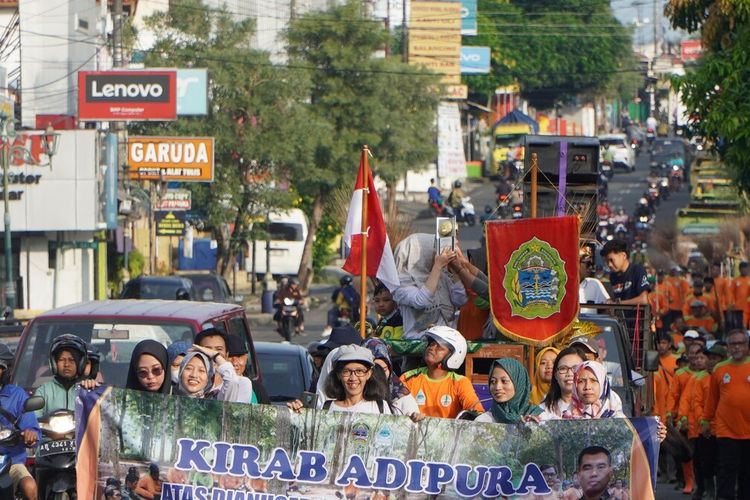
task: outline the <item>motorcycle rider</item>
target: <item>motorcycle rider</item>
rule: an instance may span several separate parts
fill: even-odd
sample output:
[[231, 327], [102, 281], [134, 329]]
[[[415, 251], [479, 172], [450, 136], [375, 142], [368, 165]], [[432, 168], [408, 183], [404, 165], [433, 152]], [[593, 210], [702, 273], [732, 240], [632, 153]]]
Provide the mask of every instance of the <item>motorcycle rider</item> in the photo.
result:
[[360, 311], [359, 312], [360, 296], [358, 292], [352, 284], [352, 276], [343, 276], [340, 280], [340, 287], [336, 288], [332, 294], [331, 299], [334, 305], [327, 313], [327, 324], [323, 336], [328, 336], [333, 328], [339, 325], [340, 321], [339, 318], [348, 316], [349, 323], [353, 324], [359, 321]]
[[83, 378], [88, 360], [87, 351], [87, 344], [80, 338], [72, 334], [62, 334], [53, 340], [50, 347], [49, 361], [51, 370], [54, 378], [38, 387], [34, 394], [44, 398], [45, 406], [36, 412], [37, 417], [41, 417], [54, 410], [63, 409], [75, 411], [76, 386]]
[[0, 447], [0, 454], [8, 454], [12, 461], [10, 475], [14, 489], [22, 494], [24, 499], [37, 499], [37, 484], [25, 466], [27, 447], [34, 447], [41, 437], [41, 432], [36, 416], [33, 412], [23, 412], [23, 406], [28, 397], [24, 390], [14, 385], [8, 383], [14, 355], [5, 344], [0, 344], [0, 392], [0, 426], [12, 426], [12, 422], [19, 418], [18, 427], [21, 432], [21, 442], [9, 447]]
[[295, 333], [298, 334], [304, 331], [304, 318], [303, 309], [304, 297], [299, 287], [299, 280], [295, 277], [289, 278], [288, 286], [277, 291], [277, 303], [278, 307], [277, 316], [278, 331], [281, 332], [282, 328], [281, 321], [281, 309], [283, 306], [284, 299], [289, 298], [296, 301], [297, 313], [295, 324]]
[[448, 201], [450, 205], [454, 211], [454, 213], [458, 213], [462, 206], [464, 199], [466, 195], [462, 188], [462, 183], [459, 179], [453, 182], [453, 187], [448, 197]]

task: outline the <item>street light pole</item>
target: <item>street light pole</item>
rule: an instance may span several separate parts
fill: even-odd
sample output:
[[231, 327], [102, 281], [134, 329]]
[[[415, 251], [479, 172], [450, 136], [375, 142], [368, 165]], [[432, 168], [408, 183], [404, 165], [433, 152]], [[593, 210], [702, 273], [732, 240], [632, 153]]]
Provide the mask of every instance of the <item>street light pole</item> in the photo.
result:
[[9, 183], [8, 172], [10, 160], [10, 150], [15, 134], [15, 130], [12, 117], [8, 118], [2, 118], [2, 128], [0, 140], [2, 141], [3, 191], [4, 211], [4, 246], [5, 268], [5, 281], [4, 285], [5, 301], [5, 306], [11, 310], [15, 309], [16, 300], [15, 285], [13, 278], [12, 253], [11, 226], [11, 218], [9, 210]]

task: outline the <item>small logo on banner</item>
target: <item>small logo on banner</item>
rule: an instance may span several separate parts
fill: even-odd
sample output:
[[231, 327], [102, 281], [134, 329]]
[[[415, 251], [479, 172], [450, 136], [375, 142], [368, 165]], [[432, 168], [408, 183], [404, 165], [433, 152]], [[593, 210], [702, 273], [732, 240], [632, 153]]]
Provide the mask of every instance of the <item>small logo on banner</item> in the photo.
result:
[[559, 252], [548, 243], [535, 237], [522, 244], [512, 253], [508, 262], [505, 266], [505, 276], [503, 283], [506, 299], [510, 305], [512, 314], [526, 319], [547, 318], [554, 314], [559, 312], [565, 293], [565, 285], [567, 281], [567, 276], [565, 270], [565, 263], [560, 256]]

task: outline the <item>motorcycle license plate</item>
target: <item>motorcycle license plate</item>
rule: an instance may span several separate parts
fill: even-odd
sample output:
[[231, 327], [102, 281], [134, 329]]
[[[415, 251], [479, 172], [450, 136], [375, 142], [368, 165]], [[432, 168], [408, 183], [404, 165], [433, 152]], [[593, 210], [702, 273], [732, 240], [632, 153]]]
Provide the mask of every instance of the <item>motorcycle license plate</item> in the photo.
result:
[[58, 441], [50, 441], [41, 443], [37, 453], [40, 456], [47, 456], [66, 453], [75, 453], [75, 440], [60, 440]]
[[297, 310], [295, 306], [284, 306], [284, 312], [289, 314], [294, 315], [296, 314]]

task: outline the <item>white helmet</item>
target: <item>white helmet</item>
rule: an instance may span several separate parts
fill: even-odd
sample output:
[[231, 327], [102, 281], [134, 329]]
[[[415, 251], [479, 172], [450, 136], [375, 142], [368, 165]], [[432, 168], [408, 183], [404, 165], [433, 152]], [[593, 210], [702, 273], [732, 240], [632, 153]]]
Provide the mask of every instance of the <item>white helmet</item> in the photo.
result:
[[462, 334], [453, 328], [446, 326], [438, 325], [430, 328], [423, 333], [423, 338], [426, 340], [432, 339], [441, 344], [448, 346], [451, 351], [442, 362], [447, 369], [454, 370], [458, 369], [464, 362], [467, 352], [467, 343]]

